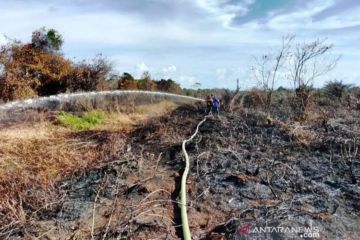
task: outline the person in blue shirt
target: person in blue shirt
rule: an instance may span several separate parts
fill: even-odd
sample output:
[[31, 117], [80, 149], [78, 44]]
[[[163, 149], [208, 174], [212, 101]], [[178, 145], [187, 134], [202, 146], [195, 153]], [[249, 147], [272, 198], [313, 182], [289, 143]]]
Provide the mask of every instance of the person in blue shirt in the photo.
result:
[[213, 95], [211, 95], [211, 97], [213, 101], [213, 113], [219, 115], [219, 111], [220, 103], [219, 99]]

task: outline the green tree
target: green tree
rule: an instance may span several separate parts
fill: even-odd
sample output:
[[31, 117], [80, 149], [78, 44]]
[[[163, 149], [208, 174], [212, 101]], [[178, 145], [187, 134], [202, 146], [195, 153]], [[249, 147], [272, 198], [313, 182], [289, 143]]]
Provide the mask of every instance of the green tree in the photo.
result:
[[60, 50], [62, 46], [64, 41], [62, 36], [57, 30], [53, 29], [47, 29], [44, 27], [37, 30], [32, 33], [32, 44], [34, 48], [38, 48], [44, 51], [49, 52], [54, 51], [58, 51]]
[[151, 80], [151, 75], [149, 71], [144, 71], [142, 74], [141, 79], [144, 80]]
[[126, 79], [119, 81], [118, 88], [118, 89], [125, 90], [137, 90], [138, 88], [138, 82], [135, 80], [127, 79]]
[[56, 50], [60, 50], [62, 46], [64, 41], [62, 36], [57, 30], [53, 29], [49, 29], [47, 32], [47, 38], [49, 42], [51, 47]]
[[126, 72], [124, 72], [120, 78], [118, 82], [118, 89], [125, 90], [137, 90], [138, 88], [138, 84], [137, 82], [132, 75]]
[[143, 79], [138, 80], [138, 89], [142, 90], [151, 91], [155, 91], [157, 90], [157, 86], [155, 82], [151, 80], [150, 80], [147, 78]]
[[166, 80], [164, 79], [159, 80], [161, 81], [156, 81], [157, 86], [157, 90], [165, 92], [175, 93], [179, 94], [183, 91], [182, 90], [179, 84], [178, 84], [174, 81], [171, 79]]
[[124, 72], [121, 77], [121, 80], [134, 80], [134, 78], [130, 73]]
[[155, 82], [151, 79], [151, 76], [149, 72], [147, 71], [145, 71], [142, 75], [141, 79], [138, 80], [138, 89], [142, 90], [151, 91], [155, 91], [157, 90], [157, 86]]

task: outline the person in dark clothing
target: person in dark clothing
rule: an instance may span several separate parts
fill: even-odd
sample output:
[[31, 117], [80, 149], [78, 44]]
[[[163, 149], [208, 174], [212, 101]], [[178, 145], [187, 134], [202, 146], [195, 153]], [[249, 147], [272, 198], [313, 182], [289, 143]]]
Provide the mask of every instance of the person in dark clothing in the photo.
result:
[[206, 99], [206, 114], [210, 114], [212, 112], [213, 104], [213, 100], [211, 96], [208, 96]]

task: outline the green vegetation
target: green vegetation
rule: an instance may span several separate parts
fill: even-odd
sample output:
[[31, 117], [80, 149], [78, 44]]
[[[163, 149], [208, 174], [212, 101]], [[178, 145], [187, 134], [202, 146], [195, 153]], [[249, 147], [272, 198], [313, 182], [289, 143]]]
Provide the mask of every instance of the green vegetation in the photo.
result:
[[64, 41], [63, 40], [62, 35], [58, 33], [55, 29], [52, 29], [48, 30], [46, 35], [52, 47], [56, 50], [60, 50], [62, 46]]
[[97, 126], [102, 123], [105, 117], [105, 113], [98, 111], [90, 111], [83, 114], [85, 115], [82, 116], [77, 116], [73, 114], [65, 112], [60, 112], [59, 116], [58, 117], [58, 123], [68, 128], [75, 130], [89, 130]]
[[182, 89], [179, 84], [174, 81], [171, 79], [167, 79], [156, 80], [152, 79], [150, 73], [148, 72], [144, 72], [140, 79], [136, 79], [130, 74], [125, 72], [122, 76], [118, 77], [118, 84], [117, 89], [124, 90], [137, 90], [156, 91], [167, 92], [179, 94], [182, 93]]
[[54, 51], [58, 51], [60, 50], [62, 46], [64, 41], [61, 34], [56, 30], [54, 29], [48, 29], [44, 27], [42, 27], [32, 33], [32, 40], [31, 44], [32, 44], [34, 48], [40, 48], [41, 50], [49, 52]]

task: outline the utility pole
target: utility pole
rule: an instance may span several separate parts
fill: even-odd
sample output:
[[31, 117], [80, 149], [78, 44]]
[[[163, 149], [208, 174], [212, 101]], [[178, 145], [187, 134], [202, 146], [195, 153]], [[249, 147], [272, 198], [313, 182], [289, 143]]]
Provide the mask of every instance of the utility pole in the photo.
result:
[[237, 78], [237, 83], [236, 92], [239, 92], [240, 87], [239, 86], [239, 78]]

